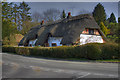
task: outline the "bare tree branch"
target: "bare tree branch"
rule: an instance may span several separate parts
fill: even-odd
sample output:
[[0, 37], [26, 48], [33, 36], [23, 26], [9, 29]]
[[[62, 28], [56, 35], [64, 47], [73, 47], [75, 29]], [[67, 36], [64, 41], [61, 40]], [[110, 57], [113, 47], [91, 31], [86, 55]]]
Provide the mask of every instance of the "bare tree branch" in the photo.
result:
[[60, 19], [60, 15], [61, 13], [58, 9], [52, 8], [50, 9], [49, 9], [43, 12], [43, 19], [47, 21], [48, 22], [56, 21], [56, 20]]
[[90, 12], [86, 10], [82, 9], [84, 10], [79, 11], [78, 14], [78, 15], [83, 14], [88, 14], [92, 15], [92, 12]]
[[32, 18], [34, 22], [38, 22], [42, 21], [43, 17], [42, 14], [38, 13], [40, 12], [35, 12], [32, 14]]

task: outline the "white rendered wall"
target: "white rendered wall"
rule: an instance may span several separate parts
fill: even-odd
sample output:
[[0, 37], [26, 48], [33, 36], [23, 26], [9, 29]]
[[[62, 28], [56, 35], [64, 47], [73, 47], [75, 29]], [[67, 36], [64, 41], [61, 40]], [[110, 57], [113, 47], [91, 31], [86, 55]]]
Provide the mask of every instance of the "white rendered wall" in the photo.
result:
[[103, 43], [103, 40], [101, 36], [99, 35], [92, 35], [80, 34], [80, 45], [88, 43]]
[[62, 46], [62, 44], [60, 44], [60, 43], [62, 39], [62, 37], [49, 37], [48, 39], [49, 47], [52, 47], [52, 43], [56, 43], [58, 47], [59, 46]]
[[29, 47], [31, 43], [32, 47], [33, 47], [33, 44], [34, 46], [37, 40], [36, 38], [35, 40], [31, 40], [29, 41], [29, 45], [28, 45]]

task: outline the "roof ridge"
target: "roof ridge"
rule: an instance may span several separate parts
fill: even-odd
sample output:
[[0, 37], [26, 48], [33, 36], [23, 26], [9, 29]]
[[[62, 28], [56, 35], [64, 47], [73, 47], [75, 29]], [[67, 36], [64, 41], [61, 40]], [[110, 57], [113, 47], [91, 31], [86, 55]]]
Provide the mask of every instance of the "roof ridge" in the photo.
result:
[[35, 28], [39, 28], [48, 26], [49, 25], [56, 24], [63, 21], [63, 22], [66, 21], [64, 22], [75, 20], [80, 19], [86, 17], [87, 17], [87, 18], [91, 16], [90, 14], [81, 14], [76, 16], [72, 16], [69, 18], [65, 18], [61, 19], [51, 22], [49, 22], [45, 24], [41, 25], [37, 25], [36, 27], [32, 27], [31, 30]]
[[[67, 21], [72, 20], [76, 20], [73, 18], [79, 19], [80, 19], [81, 16], [82, 18], [92, 16], [89, 14], [81, 14], [76, 16], [72, 16], [69, 18], [65, 18], [57, 20], [53, 22], [49, 22], [51, 23], [47, 22], [49, 23], [45, 24], [40, 27], [44, 26], [43, 27], [47, 25], [51, 25], [57, 23], [67, 20]], [[80, 18], [78, 18], [78, 17], [79, 17]]]

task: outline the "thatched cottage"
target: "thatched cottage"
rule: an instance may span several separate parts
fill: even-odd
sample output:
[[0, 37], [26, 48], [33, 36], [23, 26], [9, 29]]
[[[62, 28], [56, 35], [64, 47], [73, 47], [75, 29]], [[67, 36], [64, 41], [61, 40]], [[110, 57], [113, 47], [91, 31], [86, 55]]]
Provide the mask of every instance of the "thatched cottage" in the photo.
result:
[[104, 43], [106, 40], [106, 38], [102, 31], [101, 32], [100, 28], [92, 16], [88, 14], [85, 14], [71, 17], [70, 14], [69, 14], [67, 18], [56, 21], [52, 23], [44, 24], [43, 25], [44, 21], [42, 21], [42, 24], [32, 28], [30, 30], [24, 37], [21, 41], [20, 40], [19, 46], [43, 46], [50, 47], [54, 46], [71, 45], [80, 45], [88, 43]]

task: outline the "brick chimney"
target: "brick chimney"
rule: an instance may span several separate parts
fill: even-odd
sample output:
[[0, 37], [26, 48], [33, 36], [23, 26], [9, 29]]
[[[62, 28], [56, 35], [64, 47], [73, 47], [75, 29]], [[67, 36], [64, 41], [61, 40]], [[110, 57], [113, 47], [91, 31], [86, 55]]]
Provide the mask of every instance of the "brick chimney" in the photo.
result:
[[71, 16], [71, 12], [68, 12], [68, 14], [67, 18], [70, 18]]
[[44, 20], [42, 20], [41, 25], [45, 24], [44, 23]]

